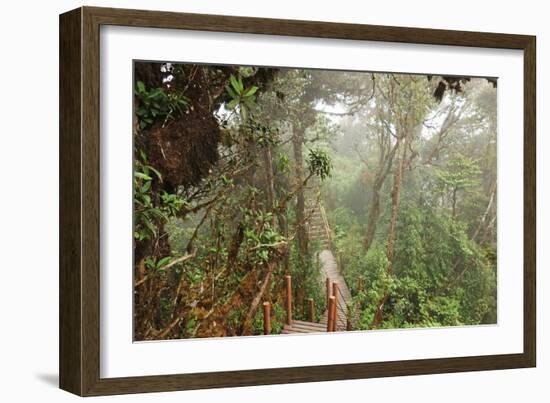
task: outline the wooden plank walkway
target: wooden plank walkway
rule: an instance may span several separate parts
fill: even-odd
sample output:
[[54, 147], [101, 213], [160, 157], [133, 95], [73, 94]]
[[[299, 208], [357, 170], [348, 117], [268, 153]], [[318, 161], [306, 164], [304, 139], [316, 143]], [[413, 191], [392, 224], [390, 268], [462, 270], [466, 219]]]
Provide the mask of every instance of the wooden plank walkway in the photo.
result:
[[[335, 258], [330, 250], [322, 250], [320, 253], [320, 259], [322, 263], [322, 271], [323, 283], [327, 278], [331, 281], [329, 282], [338, 284], [339, 291], [337, 305], [337, 314], [336, 331], [344, 331], [347, 327], [347, 309], [348, 304], [351, 304], [352, 299], [351, 294], [343, 276], [342, 275], [337, 265]], [[326, 326], [328, 314], [325, 311], [320, 322]]]
[[305, 321], [293, 320], [291, 325], [285, 325], [280, 334], [303, 333], [326, 332], [326, 322], [324, 325], [320, 323], [311, 322]]
[[[338, 293], [337, 310], [336, 331], [343, 331], [347, 330], [347, 315], [348, 305], [352, 303], [352, 297], [344, 278], [330, 249], [330, 241], [319, 204], [308, 207], [313, 210], [309, 224], [309, 231], [310, 239], [316, 239], [320, 241], [322, 249], [319, 255], [321, 263], [321, 276], [324, 285], [327, 279], [332, 283], [337, 283], [339, 291]], [[300, 333], [327, 332], [328, 311], [326, 309], [319, 323], [293, 320], [291, 324], [286, 324], [281, 333], [283, 334]]]

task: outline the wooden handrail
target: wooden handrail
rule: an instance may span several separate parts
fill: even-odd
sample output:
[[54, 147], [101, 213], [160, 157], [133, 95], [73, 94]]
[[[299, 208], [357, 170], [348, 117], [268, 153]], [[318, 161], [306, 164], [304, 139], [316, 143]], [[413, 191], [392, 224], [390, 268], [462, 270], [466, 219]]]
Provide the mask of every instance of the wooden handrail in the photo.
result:
[[310, 322], [314, 322], [314, 317], [315, 319], [314, 312], [314, 300], [311, 298], [308, 299], [309, 303], [309, 320]]
[[319, 202], [319, 208], [321, 215], [325, 232], [328, 240], [329, 247], [332, 251], [332, 238], [327, 216], [323, 205]]

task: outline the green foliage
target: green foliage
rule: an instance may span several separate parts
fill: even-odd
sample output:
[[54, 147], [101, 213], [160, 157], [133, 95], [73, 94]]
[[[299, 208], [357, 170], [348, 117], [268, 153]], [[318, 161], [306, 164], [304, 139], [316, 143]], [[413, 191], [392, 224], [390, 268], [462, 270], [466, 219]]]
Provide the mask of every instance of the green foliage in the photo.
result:
[[321, 280], [321, 263], [319, 259], [319, 253], [322, 245], [317, 241], [311, 241], [309, 244], [310, 253], [307, 257], [300, 254], [296, 241], [291, 249], [290, 262], [292, 280], [294, 285], [293, 290], [294, 297], [293, 312], [293, 319], [309, 321], [309, 315], [307, 299], [312, 298], [314, 301], [316, 319], [318, 321], [326, 308], [326, 292]]
[[246, 306], [237, 306], [229, 312], [228, 316], [225, 322], [225, 327], [228, 334], [237, 334], [239, 328], [240, 328], [246, 314]]
[[185, 201], [175, 194], [170, 194], [163, 190], [160, 194], [160, 200], [162, 208], [165, 212], [167, 216], [175, 216], [179, 212], [180, 208], [186, 204]]
[[339, 240], [340, 246], [344, 242], [348, 245], [339, 252], [344, 268], [344, 274], [346, 281], [351, 287], [354, 303], [359, 312], [359, 322], [355, 326], [360, 329], [368, 329], [374, 316], [376, 306], [386, 289], [394, 290], [395, 286], [395, 280], [387, 274], [386, 270], [388, 262], [383, 246], [377, 243], [373, 244], [365, 256], [363, 246], [354, 234], [349, 234]]
[[384, 245], [375, 241], [365, 256], [361, 240], [362, 227], [353, 223], [353, 212], [342, 208], [335, 210], [331, 217], [335, 230], [334, 241], [343, 265], [345, 277], [360, 313], [358, 327], [368, 329], [374, 317], [375, 307], [386, 290], [390, 294], [384, 308], [385, 316], [381, 328], [392, 328], [440, 326], [449, 326], [484, 323], [494, 323], [496, 319], [496, 266], [491, 260], [493, 254], [489, 248], [486, 252], [469, 238], [462, 223], [455, 221], [446, 211], [435, 214], [428, 208], [422, 210], [406, 203], [398, 223], [398, 236], [396, 246], [393, 277], [386, 273], [388, 262]]
[[162, 177], [160, 173], [147, 163], [147, 158], [144, 152], [140, 151], [139, 158], [134, 161], [134, 178], [133, 182], [134, 196], [134, 238], [140, 241], [156, 237], [158, 233], [156, 222], [167, 218], [162, 211], [154, 205], [152, 188], [153, 178], [162, 182]]
[[162, 183], [162, 176], [159, 171], [149, 164], [146, 155], [142, 150], [137, 151], [138, 158], [134, 160], [134, 178], [133, 182], [134, 204], [134, 238], [138, 241], [156, 238], [159, 234], [159, 228], [168, 221], [169, 217], [175, 216], [186, 202], [175, 194], [169, 194], [165, 191], [155, 192], [153, 188], [153, 182]]
[[[270, 318], [271, 334], [279, 334], [283, 328], [285, 324], [286, 316], [286, 311], [280, 304], [276, 303], [271, 305], [271, 316]], [[257, 335], [263, 334], [264, 330], [264, 323], [263, 310], [259, 308], [253, 319], [253, 333]]]
[[145, 264], [148, 269], [153, 270], [161, 270], [172, 260], [172, 256], [167, 256], [157, 260], [153, 257], [149, 256], [145, 258]]
[[169, 119], [174, 119], [177, 114], [182, 115], [187, 108], [189, 101], [184, 95], [176, 92], [167, 92], [162, 88], [157, 88], [148, 90], [142, 81], [136, 81], [136, 88], [134, 93], [138, 100], [138, 106], [135, 112], [138, 117], [140, 129], [145, 129], [153, 125], [156, 121], [161, 119], [164, 125]]
[[290, 172], [291, 166], [290, 158], [285, 154], [279, 154], [277, 160], [277, 170], [279, 173], [286, 174]]
[[239, 112], [243, 121], [247, 120], [250, 110], [255, 106], [255, 95], [258, 89], [258, 86], [250, 86], [245, 88], [241, 77], [236, 77], [232, 74], [230, 77], [230, 85], [226, 86], [226, 90], [231, 99], [227, 105], [227, 109], [232, 110], [239, 106]]
[[435, 173], [439, 190], [442, 192], [450, 190], [451, 191], [468, 190], [477, 185], [479, 185], [479, 176], [481, 173], [478, 163], [472, 159], [459, 154], [454, 156], [448, 163], [445, 169], [436, 169]]
[[331, 175], [332, 169], [332, 163], [329, 154], [325, 150], [319, 149], [311, 149], [308, 154], [307, 165], [309, 170], [311, 174], [315, 175], [322, 180], [324, 180]]
[[250, 129], [254, 139], [255, 143], [262, 147], [273, 146], [271, 147], [277, 146], [279, 141], [280, 135], [279, 131], [277, 127], [269, 127], [268, 125], [260, 123], [254, 116], [249, 116], [246, 127]]
[[274, 229], [271, 223], [273, 217], [271, 212], [266, 213], [259, 211], [248, 210], [243, 208], [245, 228], [244, 233], [245, 244], [249, 247], [254, 262], [267, 263], [270, 259], [270, 254], [277, 251], [278, 245], [286, 239]]

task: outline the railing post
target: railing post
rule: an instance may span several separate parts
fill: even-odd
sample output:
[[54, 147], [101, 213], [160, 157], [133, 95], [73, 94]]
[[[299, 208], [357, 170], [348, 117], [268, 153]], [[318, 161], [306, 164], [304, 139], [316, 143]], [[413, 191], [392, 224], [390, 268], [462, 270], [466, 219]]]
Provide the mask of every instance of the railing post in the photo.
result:
[[332, 301], [331, 306], [331, 332], [334, 332], [336, 328], [337, 314], [336, 316], [337, 301], [335, 295], [331, 296]]
[[290, 325], [292, 324], [292, 293], [291, 282], [291, 278], [290, 274], [285, 276], [286, 282], [286, 288], [287, 318], [287, 324]]
[[332, 284], [333, 288], [333, 296], [335, 300], [334, 303], [334, 314], [333, 327], [332, 331], [336, 331], [337, 330], [338, 318], [338, 300], [339, 288], [337, 283], [333, 282]]
[[333, 331], [332, 329], [333, 325], [334, 299], [335, 301], [334, 296], [330, 296], [328, 300], [327, 317], [327, 332], [329, 332]]
[[347, 305], [347, 314], [346, 329], [347, 331], [351, 331], [352, 329], [352, 310], [351, 305]]
[[330, 278], [327, 277], [326, 282], [326, 290], [327, 296], [326, 294], [327, 300], [327, 308], [328, 310], [328, 305], [330, 296], [332, 295], [331, 286]]
[[271, 332], [270, 324], [271, 306], [270, 302], [265, 301], [267, 302], [263, 302], [263, 307], [264, 327], [264, 334], [268, 336]]
[[309, 298], [309, 320], [310, 322], [314, 322], [314, 300], [311, 298]]

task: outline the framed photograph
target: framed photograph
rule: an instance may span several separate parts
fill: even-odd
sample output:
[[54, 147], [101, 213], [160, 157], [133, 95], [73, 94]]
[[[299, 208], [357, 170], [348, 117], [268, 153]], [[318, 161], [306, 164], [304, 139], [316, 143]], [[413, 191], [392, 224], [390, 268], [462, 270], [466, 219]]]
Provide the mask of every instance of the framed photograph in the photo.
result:
[[84, 396], [532, 367], [536, 364], [535, 275], [536, 199], [535, 120], [535, 37], [520, 35], [83, 7], [60, 15], [60, 388]]

